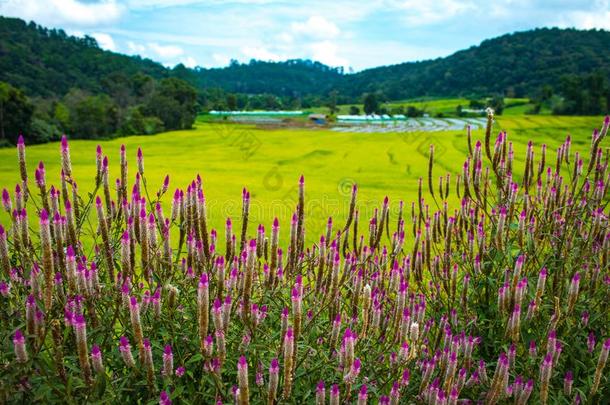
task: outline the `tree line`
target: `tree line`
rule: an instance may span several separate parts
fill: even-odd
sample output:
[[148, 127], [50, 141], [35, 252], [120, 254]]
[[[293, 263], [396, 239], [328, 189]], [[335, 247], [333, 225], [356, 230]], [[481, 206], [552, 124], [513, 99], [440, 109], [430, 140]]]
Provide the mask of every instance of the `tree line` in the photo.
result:
[[74, 138], [95, 139], [138, 134], [152, 134], [166, 130], [184, 129], [191, 128], [198, 112], [197, 95], [194, 88], [180, 79], [168, 78], [156, 80], [140, 72], [130, 77], [115, 75], [107, 79], [104, 92], [96, 94], [77, 88], [72, 88], [62, 97], [28, 97], [22, 90], [4, 82], [0, 82], [0, 144], [14, 144], [19, 135], [23, 134], [29, 143], [41, 143], [60, 139], [62, 134], [68, 134]]

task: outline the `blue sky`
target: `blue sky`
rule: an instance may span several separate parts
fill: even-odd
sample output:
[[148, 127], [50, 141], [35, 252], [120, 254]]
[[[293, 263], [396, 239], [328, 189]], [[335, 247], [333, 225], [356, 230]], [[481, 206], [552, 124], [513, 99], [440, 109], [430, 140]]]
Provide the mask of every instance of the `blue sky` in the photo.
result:
[[301, 1], [243, 0], [227, 1], [209, 0], [0, 0], [0, 14], [35, 21], [44, 26], [62, 28], [73, 35], [93, 35], [103, 48], [128, 54], [139, 54], [172, 66], [180, 62], [190, 66], [216, 67], [227, 65], [231, 59], [246, 61], [251, 59], [282, 60], [293, 58], [307, 58], [357, 71], [375, 66], [440, 57], [479, 43], [484, 39], [516, 31], [547, 26], [610, 29], [610, 0], [542, 0], [503, 0], [491, 1], [469, 0], [370, 0], [366, 1], [324, 0]]

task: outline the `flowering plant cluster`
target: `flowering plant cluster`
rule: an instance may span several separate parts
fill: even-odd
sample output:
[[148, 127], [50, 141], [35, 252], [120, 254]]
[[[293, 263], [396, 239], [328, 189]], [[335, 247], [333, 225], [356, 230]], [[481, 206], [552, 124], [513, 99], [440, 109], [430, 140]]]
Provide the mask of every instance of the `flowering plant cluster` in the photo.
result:
[[[608, 215], [609, 154], [601, 146], [610, 125], [608, 117], [593, 135], [588, 151], [572, 151], [569, 137], [558, 147], [554, 160], [530, 143], [523, 159], [514, 156], [513, 146], [503, 131], [492, 142], [493, 112], [489, 111], [485, 139], [474, 144], [468, 130], [468, 153], [461, 174], [434, 179], [434, 150], [431, 146], [427, 188], [421, 178], [418, 199], [409, 207], [400, 202], [394, 215], [387, 197], [370, 218], [361, 218], [355, 185], [346, 219], [331, 218], [319, 237], [305, 237], [305, 178], [299, 179], [297, 204], [291, 222], [284, 227], [276, 218], [269, 228], [249, 224], [250, 193], [244, 188], [242, 213], [237, 230], [230, 217], [222, 234], [209, 226], [203, 183], [200, 176], [168, 198], [169, 177], [153, 192], [146, 181], [143, 152], [138, 149], [134, 166], [129, 166], [125, 146], [119, 150], [119, 177], [111, 187], [108, 158], [99, 146], [96, 155], [96, 189], [86, 196], [79, 191], [72, 172], [69, 143], [62, 138], [60, 153], [62, 168], [57, 184], [48, 185], [44, 163], [37, 164], [33, 183], [29, 177], [25, 145], [21, 139], [17, 149], [21, 181], [12, 192], [2, 191], [2, 207], [10, 214], [11, 223], [0, 227], [0, 402], [126, 402], [193, 403], [439, 404], [476, 403], [594, 403], [610, 396], [607, 361], [610, 348], [610, 272], [610, 231]], [[95, 221], [93, 235], [86, 227]]]

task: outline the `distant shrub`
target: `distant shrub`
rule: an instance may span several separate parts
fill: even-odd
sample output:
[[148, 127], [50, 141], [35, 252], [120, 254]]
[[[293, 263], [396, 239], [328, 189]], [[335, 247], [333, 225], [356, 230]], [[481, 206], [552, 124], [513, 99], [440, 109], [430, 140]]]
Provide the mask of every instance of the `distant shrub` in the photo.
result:
[[406, 115], [409, 117], [419, 117], [423, 116], [424, 112], [423, 110], [417, 108], [417, 107], [409, 105], [409, 106], [406, 107]]
[[32, 143], [43, 143], [60, 140], [62, 135], [62, 131], [58, 127], [52, 123], [42, 119], [38, 118], [34, 118], [32, 121], [30, 131], [30, 138]]

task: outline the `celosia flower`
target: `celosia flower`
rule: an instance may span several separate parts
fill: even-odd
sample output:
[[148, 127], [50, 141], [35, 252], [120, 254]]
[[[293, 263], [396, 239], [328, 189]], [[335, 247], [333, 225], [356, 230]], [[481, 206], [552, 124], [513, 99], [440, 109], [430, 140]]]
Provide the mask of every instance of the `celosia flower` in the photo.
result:
[[174, 371], [173, 366], [173, 356], [172, 349], [170, 345], [166, 345], [164, 349], [163, 358], [163, 364], [162, 375], [166, 377], [171, 377]]
[[262, 362], [259, 361], [257, 368], [257, 370], [255, 376], [255, 383], [258, 387], [262, 387], [264, 385], [264, 381], [263, 372], [264, 371]]
[[28, 361], [28, 355], [26, 349], [25, 341], [25, 337], [19, 329], [17, 329], [13, 337], [13, 341], [15, 356], [18, 363], [24, 363]]
[[83, 374], [85, 381], [89, 382], [91, 376], [90, 365], [88, 356], [87, 337], [86, 323], [85, 319], [83, 315], [76, 315], [73, 323], [75, 331], [76, 337], [76, 344], [79, 357], [80, 364]]
[[596, 393], [601, 380], [602, 372], [606, 365], [610, 351], [610, 337], [604, 341], [602, 346], [595, 372], [593, 385], [591, 389], [591, 393], [592, 397]]
[[6, 298], [7, 297], [9, 296], [11, 288], [11, 284], [4, 281], [0, 281], [0, 295], [1, 295]]
[[175, 374], [178, 378], [182, 377], [185, 373], [185, 367], [181, 366], [180, 366], [176, 369]]
[[581, 315], [581, 321], [582, 325], [586, 327], [588, 324], [590, 315], [589, 317], [589, 311], [583, 311]]
[[330, 405], [339, 405], [340, 403], [340, 392], [339, 387], [336, 383], [331, 386], [330, 397]]
[[325, 385], [323, 380], [320, 380], [316, 386], [316, 405], [324, 405], [325, 403], [326, 396]]
[[124, 336], [121, 336], [119, 344], [119, 350], [124, 361], [127, 366], [127, 367], [131, 368], [135, 367], [135, 362], [131, 352], [131, 347], [128, 338]]
[[365, 384], [361, 386], [361, 387], [358, 394], [357, 404], [360, 405], [366, 405], [367, 401], [368, 394], [367, 392], [367, 388], [366, 384]]
[[98, 345], [93, 345], [91, 351], [91, 359], [93, 367], [96, 373], [104, 373], [105, 371], [103, 364], [101, 351]]
[[361, 368], [361, 362], [359, 358], [355, 358], [351, 366], [351, 367], [346, 374], [345, 373], [344, 380], [349, 384], [353, 384], [355, 380], [358, 376], [360, 374]]
[[544, 358], [542, 362], [540, 368], [540, 382], [541, 384], [540, 399], [542, 403], [546, 403], [548, 398], [549, 382], [551, 377], [552, 371], [553, 361], [552, 354], [548, 353]]
[[71, 177], [71, 167], [70, 152], [67, 138], [64, 134], [61, 139], [61, 151], [62, 165], [62, 169], [66, 177]]
[[7, 189], [3, 189], [2, 192], [2, 204], [6, 212], [10, 214], [13, 209], [11, 200], [10, 195]]
[[238, 373], [239, 395], [239, 399], [238, 403], [241, 405], [247, 405], [249, 402], [249, 396], [248, 373], [248, 365], [245, 356], [241, 356], [238, 361], [237, 366]]
[[282, 395], [284, 400], [290, 398], [292, 387], [293, 360], [294, 346], [294, 336], [292, 328], [288, 328], [285, 334], [284, 341], [284, 384], [283, 391]]
[[159, 399], [159, 405], [171, 405], [172, 403], [172, 402], [167, 391], [161, 391]]
[[568, 294], [568, 312], [571, 312], [577, 300], [578, 296], [580, 281], [580, 273], [577, 272], [572, 278]]
[[271, 360], [269, 369], [269, 373], [268, 396], [268, 403], [274, 403], [276, 396], [278, 386], [279, 374], [279, 365], [278, 360], [275, 358]]
[[566, 396], [570, 396], [571, 394], [573, 382], [573, 374], [571, 370], [568, 370], [565, 375], [564, 378], [564, 393]]

